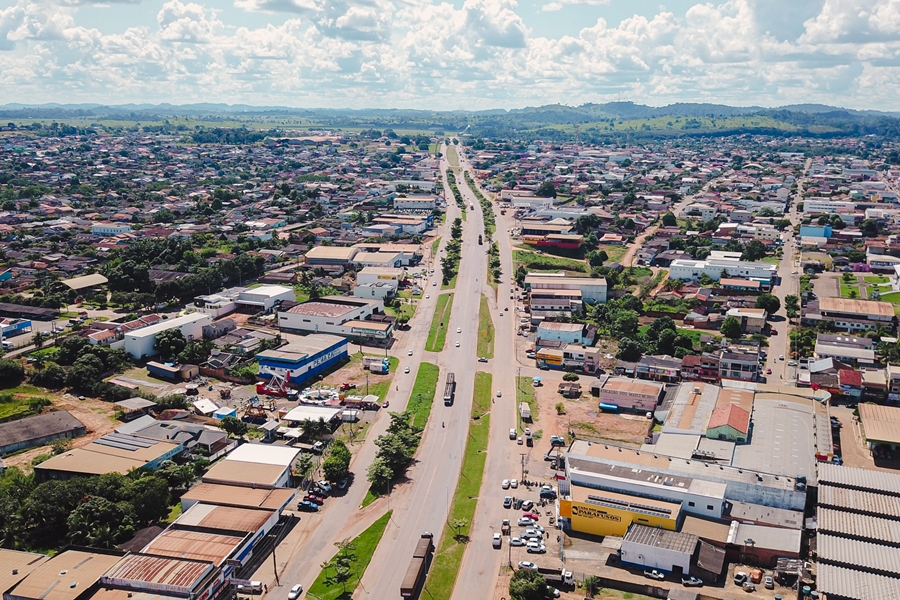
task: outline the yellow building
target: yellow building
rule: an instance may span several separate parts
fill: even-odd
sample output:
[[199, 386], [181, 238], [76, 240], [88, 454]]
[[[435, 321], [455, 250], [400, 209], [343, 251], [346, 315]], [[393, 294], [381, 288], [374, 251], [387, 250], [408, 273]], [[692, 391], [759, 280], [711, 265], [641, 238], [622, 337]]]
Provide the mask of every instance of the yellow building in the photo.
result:
[[560, 500], [560, 516], [570, 520], [572, 530], [600, 536], [624, 536], [632, 522], [633, 523], [670, 530], [677, 530], [681, 507], [680, 503], [666, 502], [618, 493], [576, 486], [571, 486], [571, 495]]

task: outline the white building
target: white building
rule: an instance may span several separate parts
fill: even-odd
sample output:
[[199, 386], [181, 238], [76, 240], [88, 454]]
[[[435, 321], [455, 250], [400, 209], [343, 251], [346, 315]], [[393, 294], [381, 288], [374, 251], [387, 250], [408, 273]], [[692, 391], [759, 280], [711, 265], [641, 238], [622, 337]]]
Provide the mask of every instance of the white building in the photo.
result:
[[701, 221], [708, 221], [714, 218], [717, 213], [717, 208], [698, 203], [693, 203], [684, 208], [680, 216], [684, 218], [697, 219]]
[[856, 206], [856, 202], [838, 201], [822, 198], [806, 198], [803, 202], [803, 215], [820, 214], [833, 214], [841, 211], [846, 212], [855, 210]]
[[108, 236], [122, 234], [131, 232], [131, 226], [126, 223], [120, 223], [101, 222], [97, 223], [92, 223], [91, 232], [94, 235]]
[[671, 573], [676, 571], [680, 574], [686, 576], [690, 573], [691, 558], [697, 546], [699, 538], [695, 535], [666, 530], [661, 528], [651, 527], [634, 523], [630, 527], [623, 539], [620, 554], [622, 562]]
[[381, 267], [366, 267], [357, 273], [357, 284], [353, 291], [354, 296], [360, 298], [373, 298], [382, 299], [396, 294], [403, 271], [399, 268]]
[[157, 334], [173, 329], [179, 329], [187, 340], [202, 339], [202, 327], [212, 322], [211, 316], [201, 313], [193, 313], [162, 321], [150, 326], [135, 330], [126, 334], [124, 339], [125, 343], [125, 349], [133, 358], [138, 359], [144, 356], [152, 356], [156, 353], [154, 346]]
[[525, 277], [524, 288], [532, 294], [539, 291], [559, 290], [580, 291], [582, 300], [591, 303], [604, 303], [607, 299], [607, 283], [605, 278], [573, 277], [558, 275], [529, 275]]
[[384, 305], [382, 301], [377, 299], [353, 298], [338, 296], [329, 296], [296, 305], [286, 310], [277, 312], [279, 329], [298, 332], [329, 333], [346, 337], [384, 340], [391, 336], [393, 325], [392, 321], [371, 320], [372, 317], [383, 313]]
[[285, 286], [273, 285], [265, 285], [254, 288], [248, 288], [240, 292], [236, 300], [236, 305], [267, 311], [271, 309], [280, 301], [293, 301], [296, 297], [293, 288]]
[[404, 197], [395, 197], [393, 200], [393, 208], [396, 210], [426, 210], [430, 211], [435, 209], [437, 200], [435, 196], [427, 194], [420, 194], [418, 195], [408, 195]]
[[218, 318], [234, 312], [237, 308], [234, 298], [219, 294], [212, 294], [195, 297], [194, 302], [186, 307], [190, 310], [193, 310], [208, 315], [213, 318]]
[[715, 281], [719, 280], [723, 272], [727, 273], [728, 277], [738, 277], [748, 279], [759, 280], [767, 284], [771, 284], [777, 273], [776, 265], [763, 262], [750, 262], [716, 258], [709, 258], [705, 260], [676, 259], [670, 263], [669, 279], [697, 280], [703, 273]]

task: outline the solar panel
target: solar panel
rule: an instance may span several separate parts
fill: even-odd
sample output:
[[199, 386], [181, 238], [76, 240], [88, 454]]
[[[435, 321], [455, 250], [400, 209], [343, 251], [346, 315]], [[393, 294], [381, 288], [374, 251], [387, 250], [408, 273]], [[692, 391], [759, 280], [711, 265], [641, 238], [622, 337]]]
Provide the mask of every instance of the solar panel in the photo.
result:
[[129, 451], [136, 451], [138, 448], [132, 445], [128, 445], [103, 438], [101, 438], [93, 442], [97, 444]]
[[120, 442], [144, 448], [147, 448], [157, 444], [157, 441], [148, 439], [140, 438], [114, 433], [104, 436], [104, 437]]

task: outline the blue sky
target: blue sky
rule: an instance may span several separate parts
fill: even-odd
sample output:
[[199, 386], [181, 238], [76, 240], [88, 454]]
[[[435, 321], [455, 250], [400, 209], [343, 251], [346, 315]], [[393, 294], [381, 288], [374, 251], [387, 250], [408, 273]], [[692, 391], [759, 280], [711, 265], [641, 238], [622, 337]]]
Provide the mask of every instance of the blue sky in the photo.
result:
[[765, 106], [816, 102], [862, 109], [900, 110], [900, 0], [675, 0], [664, 3], [639, 0], [23, 0], [0, 0], [0, 102], [152, 102], [215, 102], [318, 107], [399, 107], [453, 109], [512, 108], [554, 103], [575, 104], [625, 99], [657, 106], [674, 102], [710, 102]]

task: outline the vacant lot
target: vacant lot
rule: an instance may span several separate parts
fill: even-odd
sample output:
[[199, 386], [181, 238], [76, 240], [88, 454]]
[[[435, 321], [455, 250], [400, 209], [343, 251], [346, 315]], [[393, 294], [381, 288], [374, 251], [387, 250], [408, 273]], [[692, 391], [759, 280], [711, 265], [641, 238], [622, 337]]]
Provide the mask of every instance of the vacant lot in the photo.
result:
[[537, 271], [545, 270], [548, 271], [556, 271], [563, 270], [571, 273], [584, 275], [589, 272], [588, 265], [583, 261], [537, 253], [525, 250], [513, 250], [513, 257], [516, 269], [519, 265], [524, 265], [528, 270]]
[[[565, 398], [557, 392], [557, 385], [553, 383], [535, 389], [542, 417], [551, 413], [555, 422], [549, 433], [558, 434], [564, 433], [570, 428], [579, 436], [601, 439], [628, 444], [638, 445], [643, 444], [652, 424], [648, 419], [639, 415], [623, 415], [603, 413], [599, 412], [599, 401], [591, 395], [586, 387], [588, 379], [583, 377], [581, 382], [585, 392], [580, 398], [574, 399]], [[557, 414], [555, 406], [561, 401], [565, 414]]]

